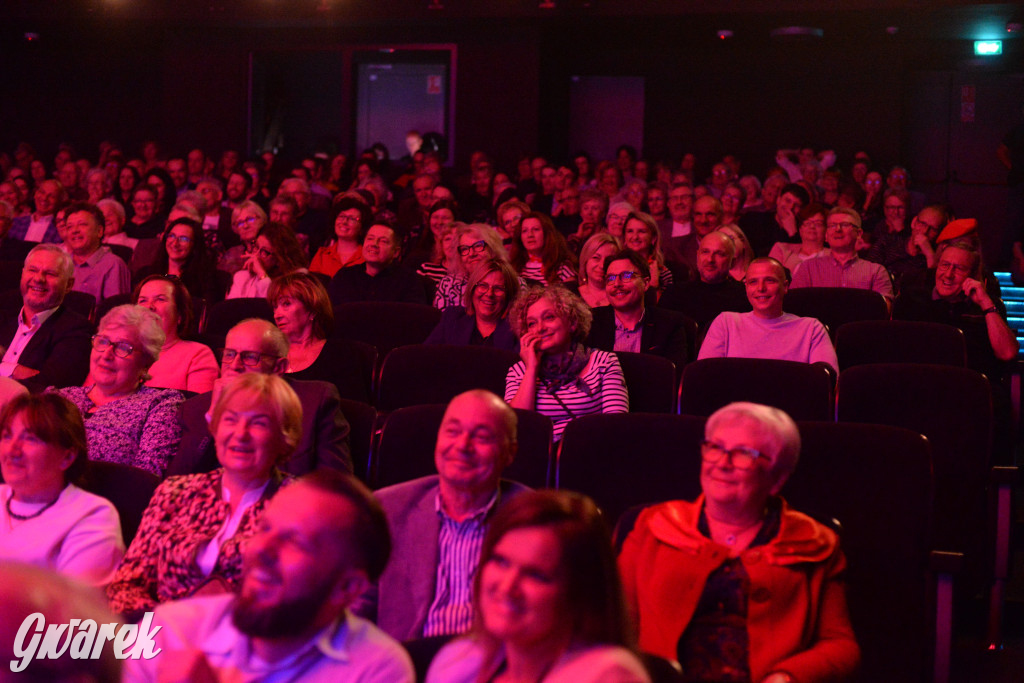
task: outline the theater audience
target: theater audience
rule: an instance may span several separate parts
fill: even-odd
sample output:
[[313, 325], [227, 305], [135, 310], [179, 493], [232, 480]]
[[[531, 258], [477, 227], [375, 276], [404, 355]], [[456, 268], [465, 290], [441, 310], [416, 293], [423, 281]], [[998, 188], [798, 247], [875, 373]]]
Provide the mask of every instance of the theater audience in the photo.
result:
[[427, 217], [428, 229], [423, 231], [416, 245], [403, 259], [403, 265], [408, 269], [414, 270], [419, 275], [429, 279], [436, 284], [454, 268], [453, 257], [455, 203], [448, 200], [438, 200], [430, 209]]
[[717, 230], [708, 234], [701, 240], [697, 255], [697, 279], [685, 282], [678, 282], [669, 288], [659, 301], [659, 306], [681, 312], [698, 323], [700, 330], [706, 330], [714, 318], [724, 311], [744, 312], [751, 310], [743, 283], [736, 281], [730, 274], [735, 251], [735, 244], [724, 232]]
[[512, 259], [512, 264], [523, 279], [529, 283], [545, 285], [574, 281], [576, 277], [572, 256], [563, 238], [547, 215], [537, 212], [531, 212], [523, 217], [520, 227], [519, 241]]
[[454, 272], [444, 276], [438, 284], [433, 301], [433, 306], [442, 310], [454, 306], [464, 306], [465, 286], [469, 276], [486, 261], [493, 259], [508, 260], [508, 255], [502, 243], [500, 235], [491, 227], [484, 224], [459, 225], [456, 231], [456, 260]]
[[805, 188], [795, 182], [781, 186], [772, 211], [750, 213], [743, 216], [739, 224], [752, 244], [755, 256], [766, 256], [775, 242], [796, 242], [800, 240], [797, 216], [803, 207], [811, 203], [812, 198]]
[[778, 494], [798, 463], [801, 436], [789, 416], [775, 408], [749, 403], [732, 403], [713, 414], [707, 421], [702, 449], [701, 495], [695, 502], [675, 501], [651, 506], [642, 512], [624, 542], [619, 567], [630, 613], [639, 627], [639, 646], [643, 650], [681, 663], [685, 680], [747, 680], [765, 683], [841, 681], [851, 679], [861, 656], [849, 621], [843, 580], [846, 564], [836, 533], [807, 516], [790, 509]]
[[631, 212], [635, 210], [629, 202], [610, 200], [605, 220], [605, 227], [606, 231], [622, 241], [624, 238], [624, 229], [626, 220]]
[[94, 206], [83, 203], [69, 205], [66, 214], [66, 236], [65, 243], [72, 256], [75, 272], [72, 290], [94, 295], [97, 306], [109, 297], [130, 293], [130, 277], [127, 264], [107, 247], [102, 246], [105, 220], [102, 213]]
[[786, 241], [775, 242], [768, 255], [777, 260], [792, 273], [807, 259], [826, 254], [828, 249], [824, 246], [826, 220], [828, 211], [824, 205], [816, 203], [812, 203], [801, 209], [797, 216], [797, 221], [800, 238], [800, 244]]
[[584, 244], [580, 254], [580, 266], [577, 278], [578, 284], [578, 294], [591, 309], [609, 305], [605, 282], [605, 267], [606, 259], [621, 250], [621, 243], [617, 238], [606, 232], [599, 232], [592, 235]]
[[0, 557], [6, 562], [17, 561], [55, 570], [91, 585], [102, 586], [109, 582], [124, 552], [118, 513], [109, 501], [79, 488], [88, 462], [88, 448], [82, 415], [70, 401], [56, 394], [18, 395], [0, 411], [0, 470], [3, 476], [0, 492], [4, 504], [0, 511]]
[[377, 579], [387, 563], [391, 547], [385, 516], [370, 492], [354, 478], [333, 473], [317, 473], [281, 490], [266, 506], [259, 526], [247, 545], [237, 580], [239, 593], [191, 599], [158, 606], [154, 617], [153, 644], [166, 652], [184, 654], [126, 661], [126, 679], [134, 681], [198, 680], [341, 681], [412, 683], [416, 678], [406, 650], [374, 626], [347, 610], [369, 583]]
[[628, 393], [618, 359], [613, 353], [585, 347], [582, 343], [590, 329], [592, 314], [583, 301], [561, 286], [547, 288], [532, 287], [520, 296], [510, 314], [510, 322], [520, 341], [522, 360], [511, 367], [506, 378], [505, 399], [512, 407], [536, 411], [551, 418], [554, 426], [553, 440], [559, 441], [568, 422], [583, 415], [599, 413], [623, 413], [629, 410]]
[[709, 195], [696, 198], [693, 202], [692, 217], [692, 231], [681, 237], [673, 237], [663, 245], [663, 252], [671, 267], [676, 268], [679, 272], [688, 274], [696, 270], [697, 260], [697, 250], [702, 239], [711, 232], [718, 230], [721, 224], [722, 212], [721, 204], [719, 200]]
[[817, 319], [801, 317], [784, 313], [783, 304], [789, 285], [788, 273], [778, 261], [770, 258], [757, 258], [750, 264], [744, 283], [748, 299], [753, 310], [747, 313], [725, 312], [716, 317], [708, 329], [698, 355], [699, 359], [720, 357], [769, 358], [810, 363], [825, 362], [838, 372], [838, 363], [834, 348], [825, 328]]
[[510, 199], [499, 206], [496, 212], [496, 223], [495, 228], [501, 237], [504, 245], [508, 247], [513, 244], [518, 233], [523, 216], [530, 212], [530, 207], [524, 202], [518, 199]]
[[490, 522], [496, 512], [527, 487], [502, 479], [502, 473], [515, 457], [517, 447], [516, 414], [500, 398], [484, 390], [473, 390], [456, 396], [447, 407], [437, 435], [435, 454], [436, 474], [381, 489], [375, 493], [386, 513], [394, 545], [393, 559], [378, 581], [353, 608], [356, 613], [374, 621], [384, 631], [398, 640], [463, 633], [473, 624], [472, 580], [477, 573], [480, 549]]
[[197, 592], [207, 594], [236, 591], [247, 542], [260, 526], [265, 503], [289, 482], [277, 467], [293, 454], [301, 436], [301, 405], [293, 390], [279, 377], [251, 372], [225, 384], [211, 413], [210, 428], [214, 438], [220, 467], [212, 472], [167, 478], [157, 489], [143, 515], [140, 527], [107, 591], [111, 609], [133, 621], [158, 603], [185, 598]]
[[52, 386], [64, 387], [80, 384], [88, 373], [92, 327], [87, 318], [67, 308], [63, 303], [74, 279], [74, 268], [71, 256], [57, 245], [39, 244], [30, 251], [24, 262], [20, 283], [22, 306], [16, 316], [7, 316], [0, 325], [0, 344], [5, 350], [0, 361], [0, 375], [24, 382], [34, 390]]
[[237, 236], [241, 243], [229, 248], [220, 255], [217, 267], [221, 270], [233, 274], [242, 269], [250, 257], [256, 250], [256, 238], [260, 231], [268, 221], [266, 213], [257, 203], [251, 200], [246, 200], [237, 206], [232, 212], [232, 230]]
[[488, 346], [519, 352], [519, 341], [506, 318], [520, 291], [520, 281], [512, 266], [503, 260], [491, 259], [476, 269], [466, 284], [465, 306], [455, 306], [445, 309], [439, 322], [424, 343], [429, 344], [473, 345]]
[[[651, 679], [631, 648], [633, 641], [632, 627], [623, 606], [621, 583], [615, 565], [606, 522], [594, 502], [581, 494], [565, 491], [539, 491], [520, 494], [495, 513], [484, 543], [474, 593], [474, 621], [472, 633], [445, 646], [433, 661], [427, 676], [428, 683], [472, 683], [485, 680], [546, 681], [553, 683], [646, 683]], [[510, 606], [523, 604], [524, 596], [530, 597], [522, 615]]]
[[335, 214], [333, 223], [335, 239], [316, 251], [310, 266], [310, 271], [332, 277], [342, 268], [357, 265], [364, 262], [361, 243], [365, 232], [371, 224], [372, 217], [369, 207], [361, 200], [348, 196], [341, 196], [332, 208]]
[[100, 322], [97, 334], [92, 338], [88, 384], [57, 389], [58, 393], [71, 400], [85, 416], [90, 458], [134, 466], [162, 476], [182, 437], [176, 414], [183, 398], [178, 391], [143, 386], [150, 377], [148, 370], [158, 358], [165, 339], [159, 316], [152, 311], [135, 305], [122, 305], [111, 310]]
[[211, 349], [204, 344], [186, 340], [192, 330], [193, 316], [192, 298], [182, 281], [174, 276], [162, 275], [151, 275], [142, 280], [134, 289], [132, 302], [157, 314], [165, 337], [159, 357], [149, 369], [150, 379], [146, 382], [146, 386], [198, 393], [211, 391], [219, 373], [219, 367]]
[[273, 278], [306, 269], [307, 261], [294, 232], [287, 225], [271, 222], [264, 225], [259, 231], [255, 240], [254, 249], [248, 256], [243, 267], [234, 274], [232, 284], [226, 299], [241, 298], [265, 297]]
[[176, 218], [170, 222], [164, 233], [155, 261], [152, 265], [140, 268], [136, 273], [135, 278], [138, 283], [152, 275], [164, 275], [176, 278], [184, 285], [192, 298], [201, 298], [210, 303], [218, 301], [223, 297], [224, 292], [220, 287], [219, 278], [215, 277], [215, 262], [208, 254], [200, 223], [190, 218]]
[[401, 247], [394, 229], [385, 224], [375, 223], [364, 235], [362, 249], [364, 263], [339, 270], [331, 280], [327, 290], [334, 308], [344, 303], [364, 301], [381, 301], [419, 303], [427, 303], [424, 284], [418, 275], [403, 268], [398, 261]]
[[593, 320], [586, 341], [587, 346], [608, 351], [619, 351], [657, 355], [672, 361], [678, 371], [688, 362], [686, 323], [684, 316], [672, 310], [646, 305], [645, 300], [649, 288], [653, 287], [647, 261], [644, 256], [629, 248], [607, 258], [605, 280], [610, 306], [593, 309]]
[[317, 277], [308, 273], [293, 273], [275, 279], [271, 284], [267, 299], [273, 311], [274, 321], [288, 342], [286, 377], [293, 380], [318, 380], [334, 384], [342, 398], [369, 402], [371, 389], [363, 375], [364, 365], [361, 354], [348, 340], [329, 336], [334, 324], [333, 310], [326, 289]]

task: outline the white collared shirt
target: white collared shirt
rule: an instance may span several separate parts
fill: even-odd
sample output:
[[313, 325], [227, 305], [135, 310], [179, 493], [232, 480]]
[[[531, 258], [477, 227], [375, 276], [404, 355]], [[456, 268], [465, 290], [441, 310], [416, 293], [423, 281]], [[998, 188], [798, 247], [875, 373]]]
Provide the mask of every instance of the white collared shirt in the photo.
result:
[[20, 361], [21, 355], [32, 338], [50, 316], [56, 311], [57, 307], [52, 308], [33, 315], [26, 325], [25, 320], [25, 310], [23, 306], [18, 315], [18, 328], [0, 363], [0, 376], [11, 377]]

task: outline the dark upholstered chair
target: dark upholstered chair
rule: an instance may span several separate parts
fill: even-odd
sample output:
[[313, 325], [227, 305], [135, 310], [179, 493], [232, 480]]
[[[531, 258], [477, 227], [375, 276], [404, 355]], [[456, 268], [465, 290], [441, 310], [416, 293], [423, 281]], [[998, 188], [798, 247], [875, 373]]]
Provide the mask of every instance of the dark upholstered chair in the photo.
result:
[[261, 318], [273, 322], [273, 310], [266, 298], [235, 298], [218, 302], [210, 306], [206, 315], [205, 327], [200, 331], [207, 335], [219, 337], [225, 336], [231, 328], [243, 320], [250, 318]]
[[880, 294], [871, 290], [852, 288], [806, 287], [788, 290], [785, 299], [785, 311], [794, 315], [816, 318], [826, 325], [834, 337], [842, 325], [849, 322], [863, 320], [886, 320], [890, 318], [888, 306], [884, 297]]
[[127, 548], [136, 535], [143, 514], [156, 488], [160, 483], [160, 478], [150, 472], [123, 464], [98, 461], [90, 461], [86, 470], [84, 489], [109, 500], [117, 510], [120, 518], [123, 539]]
[[625, 352], [616, 352], [623, 372], [629, 395], [630, 412], [675, 413], [677, 370], [672, 362], [663, 357], [650, 354]]
[[938, 323], [894, 320], [852, 321], [841, 326], [836, 335], [836, 350], [841, 370], [857, 365], [873, 363], [925, 363], [966, 367], [966, 345], [963, 334], [958, 328]]
[[341, 411], [350, 425], [350, 451], [354, 469], [354, 474], [365, 483], [369, 481], [368, 476], [377, 424], [377, 413], [373, 406], [359, 401], [343, 398], [339, 399]]
[[440, 320], [440, 311], [429, 305], [397, 302], [349, 302], [334, 307], [335, 323], [334, 336], [367, 343], [377, 348], [382, 358], [398, 346], [418, 344], [423, 342]]

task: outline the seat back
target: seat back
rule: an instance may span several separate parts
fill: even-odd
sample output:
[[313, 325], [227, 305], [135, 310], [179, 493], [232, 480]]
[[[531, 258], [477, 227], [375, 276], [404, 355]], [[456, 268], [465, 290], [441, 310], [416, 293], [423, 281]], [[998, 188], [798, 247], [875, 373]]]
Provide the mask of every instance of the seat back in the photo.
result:
[[335, 324], [334, 336], [367, 343], [377, 348], [383, 359], [395, 347], [422, 343], [440, 320], [441, 312], [429, 305], [399, 302], [347, 302], [334, 307]]
[[350, 425], [350, 451], [354, 469], [354, 474], [365, 483], [369, 483], [369, 473], [378, 414], [373, 406], [356, 400], [340, 398], [340, 409]]
[[397, 347], [388, 353], [382, 364], [377, 391], [377, 408], [383, 411], [419, 404], [445, 404], [458, 394], [471, 389], [486, 389], [500, 396], [504, 396], [505, 378], [510, 367], [520, 359], [514, 351], [478, 346], [418, 345]]
[[635, 505], [680, 498], [693, 499], [700, 493], [700, 445], [703, 440], [705, 417], [643, 413], [589, 415], [578, 418], [567, 425], [558, 450], [555, 484], [558, 488], [579, 491], [592, 497], [602, 509], [611, 525], [626, 510]]
[[75, 291], [68, 291], [65, 296], [63, 303], [67, 308], [92, 321], [95, 311], [96, 303], [96, 299], [94, 295], [85, 292]]
[[630, 412], [675, 413], [676, 385], [676, 369], [674, 363], [663, 357], [644, 353], [616, 352], [622, 369], [629, 395]]
[[[437, 436], [446, 407], [441, 404], [402, 407], [390, 413], [384, 421], [375, 450], [372, 483], [375, 489], [435, 473], [434, 454]], [[518, 450], [514, 459], [502, 476], [536, 488], [545, 488], [549, 482], [552, 429], [551, 419], [533, 411], [516, 409]]]
[[83, 489], [107, 499], [113, 504], [119, 514], [123, 539], [126, 546], [130, 545], [138, 530], [142, 516], [156, 488], [160, 483], [160, 478], [147, 471], [123, 464], [98, 461], [88, 461]]
[[129, 293], [116, 295], [105, 299], [96, 307], [94, 313], [94, 324], [98, 324], [109, 311], [118, 306], [131, 303], [132, 295]]
[[718, 409], [734, 401], [749, 401], [779, 407], [796, 420], [832, 421], [833, 417], [833, 380], [826, 368], [821, 365], [782, 360], [737, 358], [709, 358], [691, 362], [684, 368], [679, 395], [679, 413], [708, 416]]
[[834, 336], [842, 325], [849, 322], [863, 320], [887, 320], [890, 316], [888, 306], [884, 297], [880, 294], [871, 290], [854, 288], [806, 287], [789, 290], [785, 295], [785, 312], [804, 317], [813, 317], [825, 324]]
[[845, 323], [836, 333], [836, 350], [841, 370], [857, 365], [872, 363], [925, 363], [966, 367], [966, 345], [963, 334], [958, 328], [940, 323], [896, 320], [867, 320]]
[[200, 331], [212, 338], [225, 337], [231, 328], [243, 320], [250, 318], [261, 318], [273, 322], [273, 310], [266, 298], [236, 298], [217, 302], [210, 306], [205, 319], [205, 328]]

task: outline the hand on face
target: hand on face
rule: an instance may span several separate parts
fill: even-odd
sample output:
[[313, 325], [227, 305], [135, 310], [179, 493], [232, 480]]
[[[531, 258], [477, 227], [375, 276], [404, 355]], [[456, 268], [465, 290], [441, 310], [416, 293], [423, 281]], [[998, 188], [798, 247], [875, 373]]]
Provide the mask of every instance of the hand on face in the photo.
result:
[[988, 295], [983, 284], [978, 280], [971, 278], [966, 278], [962, 285], [962, 290], [969, 299], [984, 310], [990, 308], [994, 305], [991, 299]]

